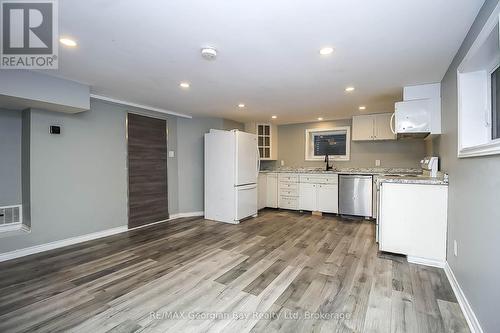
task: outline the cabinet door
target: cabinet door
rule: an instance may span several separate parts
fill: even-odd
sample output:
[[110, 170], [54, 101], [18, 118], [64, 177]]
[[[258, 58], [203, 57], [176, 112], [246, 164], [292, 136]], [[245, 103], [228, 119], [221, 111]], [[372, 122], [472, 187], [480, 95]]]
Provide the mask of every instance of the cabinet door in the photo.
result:
[[352, 127], [352, 141], [374, 140], [374, 117], [371, 115], [363, 115], [361, 116], [353, 116]]
[[258, 179], [258, 209], [262, 209], [262, 208], [266, 207], [267, 199], [267, 178], [265, 174], [259, 174]]
[[308, 183], [300, 183], [299, 188], [299, 209], [302, 210], [317, 211], [317, 185]]
[[275, 174], [268, 174], [267, 177], [267, 186], [266, 197], [267, 201], [266, 203], [266, 207], [275, 208], [279, 207], [278, 206], [278, 202], [277, 175]]
[[392, 113], [386, 113], [382, 114], [378, 114], [374, 115], [375, 119], [375, 140], [395, 140], [396, 136], [392, 131], [390, 127], [390, 123], [392, 115]]
[[329, 213], [338, 213], [338, 184], [319, 184], [317, 189], [318, 197], [317, 201], [318, 211]]

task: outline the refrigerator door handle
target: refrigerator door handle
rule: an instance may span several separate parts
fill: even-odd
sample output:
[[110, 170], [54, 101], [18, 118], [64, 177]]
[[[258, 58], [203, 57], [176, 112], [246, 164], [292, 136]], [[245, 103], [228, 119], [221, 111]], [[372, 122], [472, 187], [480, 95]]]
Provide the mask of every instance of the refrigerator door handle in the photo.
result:
[[256, 151], [257, 149], [257, 172], [256, 170], [257, 177], [257, 179], [260, 171], [261, 162], [260, 155], [260, 154], [258, 146], [257, 145]]

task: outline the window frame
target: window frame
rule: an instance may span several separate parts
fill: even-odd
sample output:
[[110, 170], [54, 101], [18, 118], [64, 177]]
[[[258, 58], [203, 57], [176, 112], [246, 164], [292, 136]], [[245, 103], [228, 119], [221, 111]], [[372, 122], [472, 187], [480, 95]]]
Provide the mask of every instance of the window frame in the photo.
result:
[[[473, 71], [466, 71], [465, 68], [477, 53], [485, 44], [495, 29], [500, 29], [500, 3], [499, 3], [480, 32], [460, 64], [457, 69], [458, 122], [457, 135], [457, 158], [463, 158], [484, 156], [500, 154], [500, 138], [493, 139], [491, 76], [494, 71], [500, 66], [500, 55], [496, 56], [491, 63], [482, 65], [481, 68]], [[463, 126], [466, 122], [464, 118], [470, 117], [471, 111], [466, 112], [462, 105], [463, 95], [464, 94], [460, 82], [468, 73], [479, 73], [481, 72], [485, 73], [486, 82], [482, 81], [482, 84], [486, 83], [486, 94], [477, 95], [484, 103], [484, 110], [481, 102], [475, 119], [479, 121], [484, 121], [484, 127], [483, 132], [474, 133], [479, 140], [484, 142], [469, 146], [465, 146], [463, 142], [463, 138], [466, 134], [470, 134], [472, 130], [467, 131]], [[481, 136], [486, 134], [488, 139], [481, 139]], [[480, 112], [482, 108], [484, 112]]]
[[346, 131], [346, 155], [329, 155], [329, 160], [334, 161], [350, 161], [351, 132], [351, 126], [340, 126], [342, 127], [322, 128], [311, 128], [305, 130], [305, 161], [324, 161], [325, 155], [319, 156], [314, 156], [314, 141], [313, 136], [318, 135], [324, 135], [330, 132]]

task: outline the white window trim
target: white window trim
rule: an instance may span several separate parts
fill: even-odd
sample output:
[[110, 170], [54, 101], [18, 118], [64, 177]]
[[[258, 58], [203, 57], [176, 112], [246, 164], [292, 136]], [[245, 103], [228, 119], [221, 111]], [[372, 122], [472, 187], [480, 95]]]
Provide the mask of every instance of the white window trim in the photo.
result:
[[[461, 141], [461, 125], [462, 109], [461, 102], [460, 77], [463, 71], [465, 65], [485, 42], [500, 21], [500, 2], [494, 10], [481, 31], [458, 67], [457, 72], [458, 109], [458, 126], [457, 135], [458, 139], [457, 152], [457, 158], [463, 158], [484, 156], [500, 154], [500, 139], [492, 139], [488, 142], [468, 147], [464, 147]], [[486, 104], [487, 106], [485, 118], [490, 127], [489, 132], [491, 133], [492, 129], [491, 108], [491, 83], [488, 78], [487, 96], [488, 100]], [[492, 72], [499, 66], [498, 62], [491, 68], [487, 69], [489, 79]]]
[[351, 132], [350, 126], [342, 126], [344, 127], [326, 128], [314, 128], [305, 130], [305, 161], [320, 161], [324, 160], [325, 156], [313, 156], [314, 149], [313, 144], [310, 139], [313, 134], [325, 132], [338, 131], [346, 131], [346, 155], [333, 155], [329, 156], [329, 160], [336, 161], [350, 161]]

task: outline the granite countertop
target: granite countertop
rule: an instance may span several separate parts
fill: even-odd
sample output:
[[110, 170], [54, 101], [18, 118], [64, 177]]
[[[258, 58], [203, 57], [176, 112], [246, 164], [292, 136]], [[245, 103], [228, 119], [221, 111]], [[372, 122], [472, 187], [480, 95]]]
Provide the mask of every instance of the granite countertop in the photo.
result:
[[320, 174], [361, 174], [374, 175], [378, 186], [381, 182], [388, 183], [417, 184], [444, 185], [448, 185], [448, 181], [445, 181], [442, 174], [439, 174], [438, 177], [430, 177], [423, 175], [421, 169], [413, 168], [337, 168], [327, 171], [322, 168], [309, 168], [301, 167], [303, 168], [284, 167], [273, 170], [261, 170], [260, 173], [297, 173]]
[[326, 174], [358, 174], [381, 175], [393, 174], [400, 175], [405, 175], [410, 174], [415, 175], [423, 173], [421, 169], [413, 168], [336, 168], [332, 170], [327, 171], [323, 168], [302, 168], [284, 167], [273, 170], [262, 170], [259, 172], [266, 173], [303, 173]]
[[448, 185], [448, 181], [444, 180], [443, 175], [438, 175], [438, 177], [430, 177], [422, 175], [411, 176], [409, 175], [397, 176], [397, 177], [389, 175], [377, 175], [375, 179], [378, 185], [381, 183], [389, 183], [412, 184], [416, 184], [439, 185]]

